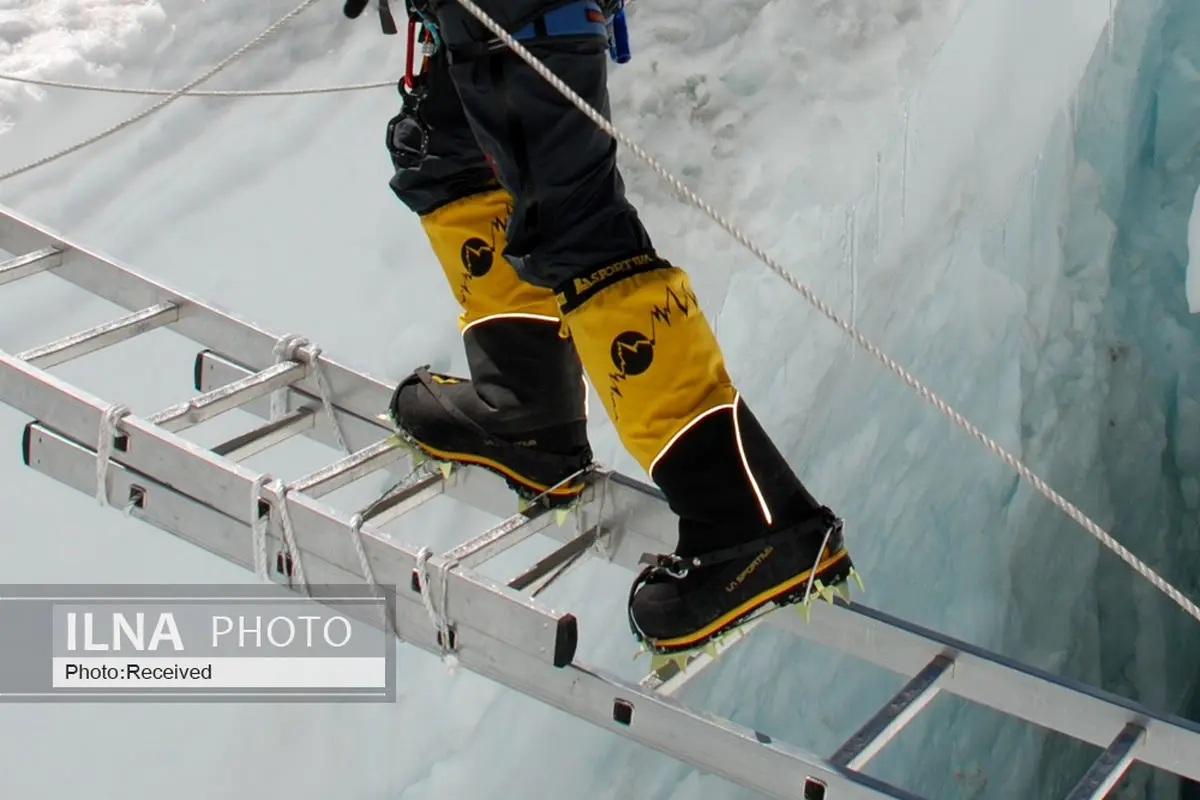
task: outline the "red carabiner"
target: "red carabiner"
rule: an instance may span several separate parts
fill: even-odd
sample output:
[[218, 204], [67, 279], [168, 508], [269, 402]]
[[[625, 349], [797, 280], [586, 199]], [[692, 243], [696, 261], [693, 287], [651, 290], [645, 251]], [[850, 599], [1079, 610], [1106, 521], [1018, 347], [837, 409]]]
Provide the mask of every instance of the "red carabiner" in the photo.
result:
[[416, 45], [416, 28], [419, 23], [418, 18], [414, 16], [410, 16], [407, 34], [407, 42], [406, 65], [404, 83], [407, 90], [412, 91], [414, 87], [414, 74], [413, 70], [414, 60], [414, 53]]

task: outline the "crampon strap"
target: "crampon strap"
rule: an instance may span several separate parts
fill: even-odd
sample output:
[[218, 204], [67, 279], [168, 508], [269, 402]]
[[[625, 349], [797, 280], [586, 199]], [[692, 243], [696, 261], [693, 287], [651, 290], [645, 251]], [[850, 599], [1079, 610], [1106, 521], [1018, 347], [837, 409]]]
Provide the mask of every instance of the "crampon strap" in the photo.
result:
[[647, 578], [658, 576], [680, 579], [686, 576], [691, 569], [727, 562], [754, 555], [769, 545], [811, 532], [825, 531], [831, 529], [835, 532], [841, 529], [843, 521], [837, 518], [829, 508], [822, 507], [818, 514], [796, 527], [788, 527], [764, 536], [730, 547], [687, 558], [672, 554], [656, 554], [644, 553], [637, 563], [648, 565], [644, 572]]

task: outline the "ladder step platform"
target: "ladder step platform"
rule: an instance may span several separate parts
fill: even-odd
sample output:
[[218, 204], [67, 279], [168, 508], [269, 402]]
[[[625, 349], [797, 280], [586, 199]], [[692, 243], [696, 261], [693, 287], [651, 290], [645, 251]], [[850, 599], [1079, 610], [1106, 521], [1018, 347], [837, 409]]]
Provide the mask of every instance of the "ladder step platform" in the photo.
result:
[[[0, 206], [0, 248], [18, 255], [0, 265], [0, 285], [46, 271], [126, 309], [129, 315], [15, 356], [0, 350], [0, 400], [32, 417], [22, 439], [23, 461], [40, 472], [301, 594], [321, 585], [368, 582], [397, 596], [395, 619], [367, 621], [394, 632], [403, 641], [438, 655], [452, 649], [462, 666], [590, 722], [772, 798], [917, 798], [861, 771], [942, 691], [1088, 743], [1103, 751], [1067, 799], [1103, 798], [1135, 762], [1200, 781], [1200, 726], [1034, 668], [830, 593], [825, 601], [760, 617], [701, 650], [653, 662], [651, 672], [636, 685], [575, 659], [581, 629], [576, 615], [547, 607], [536, 596], [586, 558], [601, 558], [635, 571], [642, 553], [669, 551], [677, 525], [660, 492], [645, 483], [596, 465], [578, 502], [567, 510], [519, 504], [503, 480], [482, 469], [436, 464], [415, 453], [379, 418], [393, 387], [325, 356], [305, 340], [273, 334], [71, 244]], [[685, 685], [764, 624], [886, 668], [909, 681], [828, 759], [725, 720], [690, 709], [675, 697]], [[193, 397], [156, 413], [139, 416], [56, 377], [47, 369], [163, 326], [197, 343]], [[384, 524], [441, 495], [494, 515], [497, 525], [438, 556], [381, 531]], [[327, 465], [287, 484], [243, 466], [247, 458], [299, 435], [344, 451]], [[479, 574], [478, 567], [533, 536], [549, 537], [559, 546], [505, 584]], [[210, 449], [182, 437], [191, 427], [236, 408], [264, 420], [257, 426]], [[326, 504], [323, 497], [384, 470], [403, 478], [367, 507], [349, 511]], [[428, 610], [428, 596], [443, 598], [439, 620]]]

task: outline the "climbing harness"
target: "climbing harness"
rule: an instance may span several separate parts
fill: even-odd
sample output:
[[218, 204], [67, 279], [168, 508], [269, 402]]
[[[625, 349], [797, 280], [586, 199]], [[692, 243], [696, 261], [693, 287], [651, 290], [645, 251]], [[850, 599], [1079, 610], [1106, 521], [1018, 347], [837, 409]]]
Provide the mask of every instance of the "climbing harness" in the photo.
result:
[[[407, 32], [407, 46], [404, 75], [396, 86], [403, 102], [400, 111], [387, 123], [385, 143], [396, 170], [417, 168], [428, 153], [430, 137], [429, 128], [420, 113], [420, 107], [426, 93], [425, 76], [430, 59], [440, 51], [440, 44], [436, 24], [410, 2]], [[418, 48], [420, 52], [420, 62], [418, 67], [416, 60]]]
[[616, 63], [621, 64], [628, 63], [631, 59], [631, 52], [629, 43], [627, 23], [625, 13], [625, 0], [601, 0], [601, 10], [607, 21], [611, 59]]

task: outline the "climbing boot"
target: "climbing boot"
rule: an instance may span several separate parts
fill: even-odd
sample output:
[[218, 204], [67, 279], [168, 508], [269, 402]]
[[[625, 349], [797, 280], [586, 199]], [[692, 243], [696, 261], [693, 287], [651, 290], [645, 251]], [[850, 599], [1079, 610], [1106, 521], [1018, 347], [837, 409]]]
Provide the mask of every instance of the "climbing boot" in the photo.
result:
[[462, 311], [460, 322], [470, 378], [439, 374], [420, 367], [398, 384], [388, 411], [393, 422], [411, 443], [435, 459], [484, 467], [504, 477], [511, 487], [527, 498], [542, 497], [550, 506], [572, 501], [584, 488], [583, 473], [593, 461], [586, 426], [586, 385], [578, 355], [563, 328], [553, 292], [522, 282], [501, 255], [510, 200], [500, 189], [474, 195], [429, 213], [420, 219]]
[[625, 445], [661, 489], [679, 520], [678, 542], [673, 554], [652, 556], [630, 590], [629, 617], [634, 636], [656, 653], [680, 652], [697, 648], [772, 606], [807, 601], [811, 594], [846, 581], [852, 567], [837, 517], [812, 497], [766, 434], [730, 380], [716, 338], [698, 304], [685, 272], [648, 253], [603, 268], [558, 289], [561, 308], [585, 367]]

